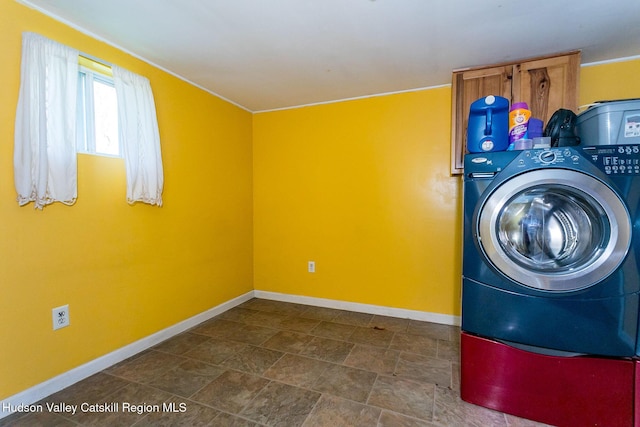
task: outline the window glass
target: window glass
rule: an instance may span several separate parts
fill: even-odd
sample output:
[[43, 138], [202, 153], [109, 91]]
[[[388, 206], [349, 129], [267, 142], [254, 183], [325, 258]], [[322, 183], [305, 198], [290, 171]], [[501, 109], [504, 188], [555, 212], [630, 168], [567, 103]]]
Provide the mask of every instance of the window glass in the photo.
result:
[[120, 154], [118, 136], [118, 127], [117, 108], [116, 93], [113, 84], [109, 84], [95, 78], [93, 83], [94, 95], [94, 109], [95, 131], [95, 149], [96, 153], [113, 155], [117, 156]]
[[121, 152], [118, 134], [117, 103], [115, 88], [111, 77], [104, 75], [81, 65], [78, 76], [77, 141], [78, 152], [111, 156], [121, 156]]

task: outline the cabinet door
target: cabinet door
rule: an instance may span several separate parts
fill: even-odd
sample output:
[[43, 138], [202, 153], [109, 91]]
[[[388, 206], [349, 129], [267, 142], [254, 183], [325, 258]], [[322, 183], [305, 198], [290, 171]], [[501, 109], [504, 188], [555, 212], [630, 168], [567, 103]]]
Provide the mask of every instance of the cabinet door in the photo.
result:
[[509, 65], [480, 69], [454, 72], [453, 76], [452, 99], [452, 173], [461, 173], [463, 168], [463, 157], [467, 152], [466, 143], [468, 118], [470, 106], [475, 100], [489, 95], [500, 96], [511, 99], [512, 72], [513, 67]]
[[556, 110], [563, 108], [577, 112], [580, 58], [579, 51], [566, 55], [523, 62], [514, 66], [512, 102], [527, 102], [532, 113], [532, 117], [542, 119], [546, 124]]

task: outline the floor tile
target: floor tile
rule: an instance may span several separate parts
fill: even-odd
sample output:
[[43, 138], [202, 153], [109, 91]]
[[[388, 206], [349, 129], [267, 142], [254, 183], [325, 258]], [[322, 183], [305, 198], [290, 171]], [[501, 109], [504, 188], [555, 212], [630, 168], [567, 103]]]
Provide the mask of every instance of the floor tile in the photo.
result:
[[85, 379], [44, 399], [44, 402], [53, 402], [57, 403], [61, 402], [73, 405], [80, 405], [85, 402], [93, 403], [103, 401], [111, 394], [129, 384], [126, 380], [101, 372]]
[[362, 403], [366, 402], [368, 396], [376, 379], [377, 374], [367, 371], [335, 364], [332, 364], [326, 369], [315, 383], [312, 388], [314, 390]]
[[286, 314], [292, 316], [297, 316], [303, 313], [307, 310], [309, 306], [304, 304], [292, 303], [282, 302], [278, 301], [274, 301], [276, 308], [277, 306], [276, 312]]
[[445, 359], [455, 361], [459, 361], [460, 351], [460, 343], [451, 341], [437, 340], [437, 357], [441, 359]]
[[211, 339], [200, 344], [190, 351], [184, 354], [185, 357], [197, 359], [206, 363], [214, 364], [219, 364], [228, 358], [245, 349], [248, 345], [227, 340]]
[[276, 334], [279, 330], [255, 325], [245, 325], [242, 329], [228, 337], [229, 341], [230, 340], [241, 342], [253, 345], [260, 345], [269, 339]]
[[339, 313], [339, 310], [328, 308], [322, 307], [308, 306], [306, 310], [299, 315], [302, 317], [324, 321], [330, 321], [337, 317]]
[[302, 332], [309, 332], [319, 324], [320, 320], [306, 318], [297, 316], [293, 316], [285, 319], [280, 322], [279, 326], [283, 329]]
[[325, 338], [315, 336], [299, 354], [304, 355], [335, 363], [339, 363], [343, 362], [350, 352], [354, 345], [353, 343]]
[[282, 357], [283, 353], [277, 351], [254, 346], [250, 346], [225, 360], [221, 365], [227, 368], [235, 369], [241, 371], [251, 374], [261, 375]]
[[344, 365], [356, 368], [368, 370], [379, 374], [390, 375], [394, 374], [400, 352], [395, 350], [390, 350], [382, 348], [356, 344], [351, 351], [345, 360]]
[[427, 421], [431, 421], [433, 416], [435, 392], [435, 385], [429, 384], [408, 379], [388, 376], [378, 376], [370, 395], [367, 404], [376, 406], [390, 410], [405, 415]]
[[220, 413], [220, 411], [186, 400], [175, 397], [164, 403], [163, 411], [150, 413], [134, 424], [134, 427], [192, 427], [211, 426], [214, 420]]
[[186, 332], [182, 334], [178, 335], [159, 344], [152, 349], [155, 350], [177, 355], [181, 355], [191, 350], [200, 343], [207, 341], [209, 337], [203, 335]]
[[505, 417], [507, 421], [507, 425], [510, 427], [553, 427], [553, 426], [546, 424], [513, 416], [505, 413]]
[[374, 316], [371, 314], [355, 312], [347, 311], [342, 310], [332, 321], [335, 323], [339, 323], [357, 326], [367, 326]]
[[311, 388], [321, 375], [330, 365], [330, 363], [319, 360], [301, 356], [289, 354], [286, 354], [264, 373], [264, 377], [301, 387]]
[[263, 299], [253, 299], [241, 305], [242, 307], [257, 310], [263, 312], [277, 313], [287, 315], [296, 315], [306, 311], [308, 306], [299, 304]]
[[243, 322], [259, 312], [256, 310], [240, 307], [235, 307], [225, 312], [218, 316], [219, 319], [222, 319], [239, 322]]
[[143, 383], [148, 383], [165, 371], [173, 369], [186, 360], [184, 357], [174, 355], [157, 351], [150, 351], [142, 356], [131, 361], [117, 366], [107, 371], [111, 374], [126, 379]]
[[377, 329], [373, 327], [357, 327], [347, 340], [352, 342], [388, 348], [394, 335], [394, 331], [383, 329]]
[[245, 321], [250, 324], [277, 329], [281, 327], [281, 323], [289, 317], [287, 315], [273, 312], [269, 312], [261, 311]]
[[191, 330], [191, 332], [221, 339], [227, 339], [238, 335], [246, 325], [245, 323], [223, 319], [224, 318], [215, 318], [197, 326]]
[[459, 327], [415, 320], [410, 320], [408, 327], [407, 332], [413, 335], [420, 335], [436, 339], [446, 340], [448, 341], [453, 339], [453, 336], [460, 333]]
[[460, 391], [460, 378], [461, 380], [460, 363], [458, 362], [452, 362], [452, 380], [451, 389], [457, 392], [458, 394]]
[[396, 333], [391, 342], [389, 348], [402, 351], [424, 355], [437, 356], [437, 339], [429, 337], [405, 333]]
[[240, 415], [260, 423], [272, 426], [277, 426], [290, 427], [301, 426], [309, 414], [320, 397], [320, 393], [315, 392], [292, 386], [275, 382], [271, 382], [241, 411]]
[[26, 414], [14, 414], [0, 420], [0, 426], [15, 427], [36, 427], [40, 426], [45, 427], [75, 427], [77, 424], [65, 418], [54, 413], [48, 412], [38, 412]]
[[281, 311], [280, 307], [284, 306], [287, 303], [270, 300], [266, 299], [254, 298], [240, 305], [240, 307], [245, 308], [263, 312], [276, 312]]
[[313, 410], [304, 423], [304, 427], [324, 427], [328, 426], [339, 427], [343, 426], [356, 427], [368, 427], [376, 425], [381, 413], [380, 409], [337, 397], [324, 394], [320, 399], [315, 406]]
[[[450, 426], [443, 425], [432, 423], [427, 421], [421, 420], [396, 413], [387, 411], [383, 411], [378, 424], [377, 423], [377, 427], [453, 427], [458, 425]], [[460, 427], [467, 425], [465, 424], [459, 424]]]
[[191, 397], [194, 400], [232, 414], [238, 414], [270, 381], [261, 377], [240, 372], [234, 371], [227, 371], [201, 390]]
[[339, 340], [345, 340], [352, 334], [356, 327], [357, 326], [352, 325], [348, 325], [331, 322], [323, 321], [310, 332], [313, 335]]
[[206, 385], [226, 371], [223, 368], [205, 363], [197, 360], [188, 360], [174, 368], [161, 373], [151, 380], [147, 382], [150, 385], [179, 396], [188, 397]]
[[379, 330], [387, 330], [395, 332], [407, 332], [410, 321], [409, 319], [405, 319], [378, 315], [374, 315], [370, 321], [368, 325], [369, 326]]
[[261, 425], [252, 421], [246, 419], [239, 416], [229, 414], [225, 413], [220, 413], [213, 421], [211, 425], [213, 427], [260, 427]]
[[459, 394], [447, 388], [437, 386], [433, 421], [443, 426], [456, 425], [462, 425], [482, 427], [487, 426], [494, 426], [496, 427], [507, 426], [507, 422], [504, 414], [499, 412], [464, 402], [460, 399]]
[[289, 331], [280, 331], [273, 336], [263, 344], [263, 347], [285, 352], [294, 353], [298, 353], [304, 349], [314, 337], [309, 335], [297, 332]]
[[439, 359], [434, 357], [426, 356], [411, 353], [401, 352], [396, 366], [395, 375], [416, 380], [446, 387], [450, 387], [452, 379], [452, 363], [448, 360]]
[[[139, 421], [144, 417], [151, 413], [157, 413], [161, 412], [163, 403], [171, 401], [174, 397], [170, 394], [154, 388], [139, 384], [131, 383], [126, 386], [118, 390], [107, 397], [104, 402], [96, 402], [91, 405], [97, 409], [92, 409], [85, 411], [81, 411], [71, 418], [73, 420], [85, 426], [129, 426]], [[103, 411], [99, 407], [106, 402], [116, 405], [115, 410], [110, 409]]]

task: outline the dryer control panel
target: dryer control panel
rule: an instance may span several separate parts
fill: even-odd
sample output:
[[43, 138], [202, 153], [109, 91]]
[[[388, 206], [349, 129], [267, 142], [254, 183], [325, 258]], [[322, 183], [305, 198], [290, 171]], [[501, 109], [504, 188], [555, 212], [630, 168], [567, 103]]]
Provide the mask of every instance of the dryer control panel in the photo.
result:
[[640, 175], [640, 145], [610, 145], [606, 146], [595, 146], [582, 148], [585, 155], [600, 169], [608, 175], [616, 176], [617, 175]]

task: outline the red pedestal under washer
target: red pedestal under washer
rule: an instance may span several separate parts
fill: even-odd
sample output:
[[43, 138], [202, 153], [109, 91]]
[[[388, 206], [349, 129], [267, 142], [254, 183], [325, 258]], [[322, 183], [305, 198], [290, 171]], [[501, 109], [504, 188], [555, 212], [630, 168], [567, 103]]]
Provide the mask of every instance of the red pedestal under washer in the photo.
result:
[[582, 427], [591, 426], [630, 427], [640, 425], [640, 393], [633, 390], [640, 390], [640, 379], [635, 376], [636, 367], [640, 362], [629, 359], [578, 356], [574, 357], [549, 356], [522, 350], [491, 340], [468, 334], [463, 332], [461, 342], [461, 398], [468, 402], [525, 418], [561, 427]]

